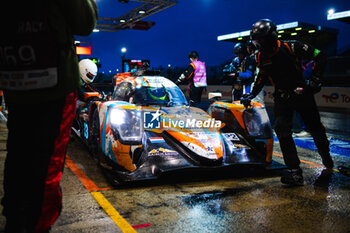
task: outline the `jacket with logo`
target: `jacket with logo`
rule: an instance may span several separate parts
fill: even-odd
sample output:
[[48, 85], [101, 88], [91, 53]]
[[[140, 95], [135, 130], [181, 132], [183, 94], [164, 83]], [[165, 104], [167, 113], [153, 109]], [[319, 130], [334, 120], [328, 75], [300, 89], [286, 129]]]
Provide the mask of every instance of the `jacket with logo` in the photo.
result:
[[[52, 39], [46, 43], [41, 43], [42, 47], [49, 47], [54, 44], [55, 57], [48, 57], [46, 58], [56, 60], [57, 66], [57, 83], [52, 87], [28, 90], [4, 90], [5, 100], [9, 103], [32, 103], [49, 101], [65, 97], [68, 94], [76, 90], [80, 87], [80, 81], [78, 63], [78, 58], [75, 51], [73, 35], [87, 36], [91, 33], [95, 26], [97, 21], [97, 8], [94, 0], [55, 0], [45, 1], [41, 0], [23, 1], [14, 1], [7, 1], [3, 4], [2, 9], [7, 12], [11, 12], [10, 16], [6, 15], [2, 15], [1, 26], [6, 37], [11, 39], [18, 40], [21, 44], [25, 45], [26, 41], [19, 36], [18, 29], [24, 18], [25, 25], [24, 30], [29, 30], [34, 33], [39, 27], [35, 23], [25, 22], [24, 15], [39, 13], [45, 15], [50, 34]], [[31, 38], [28, 43], [33, 43], [33, 39]], [[25, 58], [25, 54], [17, 59]]]

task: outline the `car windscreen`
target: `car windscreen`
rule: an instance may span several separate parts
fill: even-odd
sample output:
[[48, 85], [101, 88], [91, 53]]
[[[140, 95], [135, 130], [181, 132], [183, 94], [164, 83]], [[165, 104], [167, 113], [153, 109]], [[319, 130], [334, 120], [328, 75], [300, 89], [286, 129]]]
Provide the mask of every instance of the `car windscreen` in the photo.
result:
[[136, 88], [133, 98], [133, 102], [136, 104], [145, 106], [146, 105], [160, 105], [171, 106], [188, 105], [187, 101], [184, 95], [180, 89], [176, 86], [170, 87], [163, 87], [165, 86], [157, 87], [147, 87], [141, 86], [143, 87]]

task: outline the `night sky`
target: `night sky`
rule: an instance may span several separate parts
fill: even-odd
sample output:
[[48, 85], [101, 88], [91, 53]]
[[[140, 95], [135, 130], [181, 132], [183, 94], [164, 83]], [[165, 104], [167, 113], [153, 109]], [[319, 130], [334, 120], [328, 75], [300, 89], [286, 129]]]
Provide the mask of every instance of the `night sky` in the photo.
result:
[[[152, 67], [165, 67], [169, 64], [173, 67], [183, 67], [189, 64], [187, 56], [190, 51], [197, 50], [200, 56], [200, 60], [205, 61], [207, 65], [216, 65], [232, 59], [232, 51], [234, 43], [217, 41], [217, 36], [242, 31], [249, 30], [253, 23], [263, 18], [268, 18], [279, 24], [297, 21], [339, 29], [338, 44], [338, 50], [343, 50], [350, 47], [350, 25], [336, 20], [327, 21], [327, 10], [333, 7], [336, 12], [350, 10], [350, 0], [317, 0], [312, 1], [308, 0], [281, 1], [269, 0], [258, 1], [210, 0], [178, 0], [178, 4], [144, 19], [146, 21], [153, 21], [157, 24], [147, 31], [131, 30], [123, 30], [116, 32], [96, 32], [87, 37], [76, 37], [80, 40], [92, 42], [92, 57], [98, 57], [102, 65], [100, 71], [116, 73], [116, 69], [121, 70], [121, 47], [127, 47], [126, 59], [150, 59]], [[116, 18], [126, 13], [142, 3], [137, 2], [121, 3], [116, 0], [96, 0], [99, 10], [99, 17], [112, 17]]]

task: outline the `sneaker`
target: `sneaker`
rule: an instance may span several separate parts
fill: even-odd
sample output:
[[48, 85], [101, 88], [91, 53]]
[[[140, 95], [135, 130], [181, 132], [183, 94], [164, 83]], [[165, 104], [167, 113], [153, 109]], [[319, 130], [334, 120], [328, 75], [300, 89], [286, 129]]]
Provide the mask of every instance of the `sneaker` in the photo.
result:
[[288, 173], [288, 174], [282, 176], [281, 178], [281, 182], [284, 184], [291, 185], [302, 186], [304, 184], [304, 180], [302, 175], [302, 171], [299, 167], [298, 169], [290, 169]]
[[302, 131], [298, 133], [293, 134], [294, 136], [299, 137], [309, 137], [312, 135], [308, 132], [303, 130], [304, 131]]
[[321, 173], [316, 179], [314, 182], [314, 186], [317, 187], [319, 187], [328, 188], [331, 181], [331, 179], [333, 175], [333, 170], [331, 169], [323, 169]]
[[338, 169], [340, 173], [346, 176], [350, 177], [350, 168], [348, 167], [343, 166], [339, 166]]

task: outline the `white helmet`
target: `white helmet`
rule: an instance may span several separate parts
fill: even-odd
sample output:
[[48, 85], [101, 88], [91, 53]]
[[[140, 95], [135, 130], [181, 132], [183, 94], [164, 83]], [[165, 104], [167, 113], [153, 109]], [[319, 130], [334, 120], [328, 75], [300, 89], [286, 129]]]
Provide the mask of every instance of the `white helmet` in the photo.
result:
[[93, 81], [97, 74], [97, 70], [98, 70], [97, 66], [92, 60], [88, 59], [84, 59], [79, 62], [79, 64], [80, 76], [84, 82], [88, 84], [92, 82], [94, 82]]

